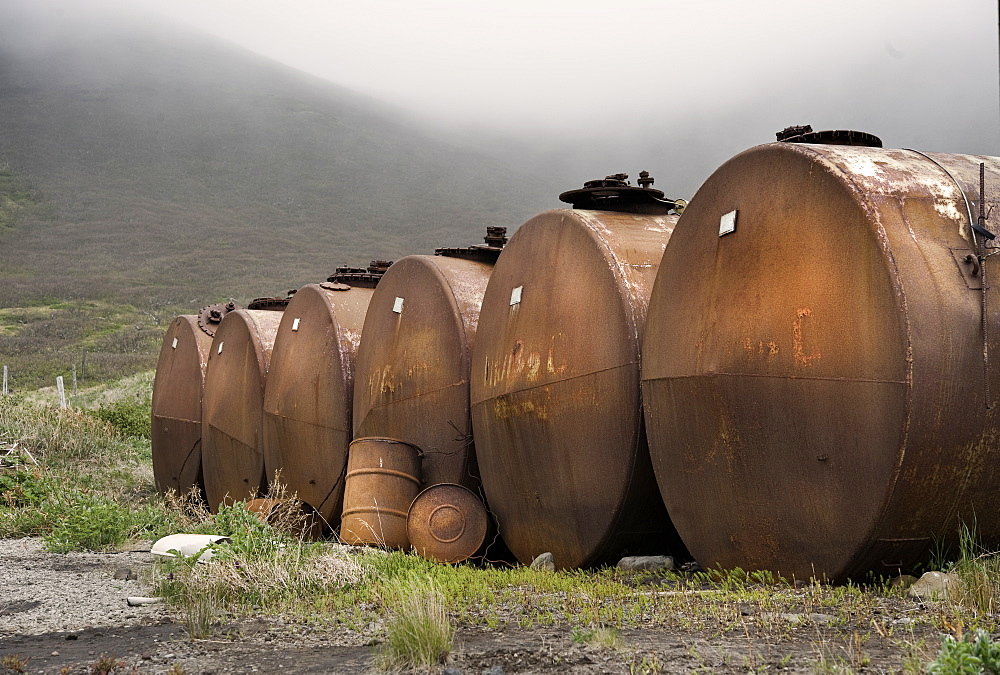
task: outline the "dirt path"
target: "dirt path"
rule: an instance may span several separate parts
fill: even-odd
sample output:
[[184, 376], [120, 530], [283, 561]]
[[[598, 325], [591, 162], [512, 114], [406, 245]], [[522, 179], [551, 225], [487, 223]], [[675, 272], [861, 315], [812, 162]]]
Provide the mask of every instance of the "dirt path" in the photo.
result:
[[[36, 540], [0, 540], [0, 656], [27, 660], [26, 673], [89, 673], [103, 654], [123, 664], [115, 673], [179, 673], [352, 673], [372, 671], [378, 636], [375, 626], [366, 635], [334, 626], [308, 627], [272, 619], [249, 619], [218, 627], [209, 640], [191, 641], [179, 619], [163, 605], [128, 608], [125, 597], [151, 594], [142, 580], [114, 579], [115, 572], [128, 567], [138, 577], [153, 564], [148, 553], [88, 554], [47, 554]], [[455, 651], [446, 667], [464, 675], [515, 673], [747, 672], [752, 671], [813, 672], [901, 672], [907, 655], [922, 651], [929, 656], [936, 648], [937, 638], [933, 631], [898, 631], [887, 637], [871, 626], [828, 626], [822, 616], [789, 617], [790, 625], [779, 637], [761, 637], [753, 629], [754, 617], [749, 615], [743, 629], [715, 635], [687, 634], [661, 629], [623, 630], [611, 647], [580, 643], [571, 627], [493, 630], [469, 628], [458, 630]]]

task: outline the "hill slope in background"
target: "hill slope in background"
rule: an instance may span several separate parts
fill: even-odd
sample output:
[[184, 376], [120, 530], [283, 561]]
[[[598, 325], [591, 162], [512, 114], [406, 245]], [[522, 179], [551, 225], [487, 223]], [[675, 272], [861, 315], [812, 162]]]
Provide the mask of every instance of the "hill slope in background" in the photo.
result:
[[337, 265], [432, 251], [435, 246], [478, 244], [487, 224], [514, 228], [537, 211], [558, 206], [557, 193], [575, 186], [527, 175], [502, 162], [427, 137], [387, 107], [214, 39], [132, 17], [119, 17], [113, 26], [100, 17], [18, 9], [0, 6], [0, 164], [31, 186], [32, 200], [48, 207], [23, 210], [14, 227], [0, 229], [0, 308], [43, 297], [127, 299], [141, 303], [185, 305], [225, 296], [273, 295], [328, 275]]

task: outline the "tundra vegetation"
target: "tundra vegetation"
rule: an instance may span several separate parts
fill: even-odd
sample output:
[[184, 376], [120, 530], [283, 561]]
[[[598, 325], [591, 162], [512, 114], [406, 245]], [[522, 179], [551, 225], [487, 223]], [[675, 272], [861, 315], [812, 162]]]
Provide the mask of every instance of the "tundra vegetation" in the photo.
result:
[[[562, 626], [575, 642], [601, 649], [628, 650], [625, 631], [654, 628], [703, 635], [745, 635], [749, 645], [763, 641], [778, 646], [803, 630], [811, 631], [818, 671], [849, 672], [866, 668], [872, 642], [896, 649], [906, 672], [996, 672], [998, 649], [989, 635], [996, 631], [1000, 593], [1000, 559], [977, 546], [974, 532], [966, 530], [956, 556], [938, 563], [959, 577], [959, 591], [946, 600], [918, 602], [907, 597], [905, 589], [878, 578], [866, 584], [833, 585], [810, 580], [803, 583], [735, 569], [693, 573], [626, 571], [610, 568], [549, 572], [506, 565], [437, 565], [412, 554], [350, 547], [327, 541], [313, 542], [296, 537], [298, 510], [280, 511], [266, 523], [239, 502], [212, 515], [193, 495], [158, 495], [153, 485], [149, 432], [151, 372], [81, 389], [70, 408], [60, 410], [49, 390], [0, 397], [0, 537], [40, 536], [51, 551], [113, 550], [132, 540], [150, 540], [182, 530], [231, 536], [230, 544], [218, 545], [211, 565], [196, 564], [190, 559], [166, 559], [154, 565], [154, 587], [173, 606], [192, 639], [206, 638], [225, 620], [264, 613], [307, 625], [336, 625], [352, 631], [378, 624], [385, 633], [377, 652], [377, 663], [386, 670], [433, 667], [449, 654], [456, 628], [519, 629]], [[658, 672], [656, 656], [635, 651], [631, 658], [636, 672]], [[752, 647], [746, 657], [751, 667], [755, 658]]]

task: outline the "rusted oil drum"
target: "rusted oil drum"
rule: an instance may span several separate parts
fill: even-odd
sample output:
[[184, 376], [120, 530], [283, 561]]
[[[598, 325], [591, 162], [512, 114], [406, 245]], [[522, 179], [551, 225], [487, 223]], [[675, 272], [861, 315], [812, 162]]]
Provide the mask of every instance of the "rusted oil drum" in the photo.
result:
[[451, 564], [463, 561], [475, 555], [483, 545], [488, 530], [489, 520], [485, 506], [476, 494], [461, 485], [444, 483], [429, 487], [416, 496], [410, 506], [407, 518], [407, 534], [411, 547], [417, 554], [434, 561]]
[[[689, 204], [666, 250], [652, 294], [643, 349], [643, 394], [651, 453], [661, 491], [674, 524], [700, 565], [770, 570], [790, 578], [825, 576], [832, 579], [898, 573], [926, 555], [933, 541], [953, 540], [961, 519], [996, 543], [1000, 516], [997, 406], [1000, 267], [990, 258], [980, 267], [969, 220], [979, 214], [979, 164], [984, 161], [987, 195], [1000, 189], [1000, 159], [876, 148], [777, 143], [753, 148], [729, 160], [709, 178]], [[983, 269], [989, 290], [982, 291]]]
[[264, 459], [266, 474], [272, 477], [277, 469], [287, 490], [312, 507], [330, 527], [336, 527], [340, 519], [348, 446], [352, 438], [351, 413], [353, 390], [353, 365], [366, 310], [374, 289], [328, 282], [303, 286], [290, 300], [277, 331], [267, 377], [264, 400]]
[[398, 549], [409, 549], [409, 544], [406, 531], [406, 523], [408, 508], [421, 489], [421, 471], [420, 448], [393, 438], [371, 437], [354, 439], [349, 450], [340, 538], [347, 544], [369, 544]]
[[202, 400], [206, 369], [212, 337], [199, 328], [197, 315], [184, 315], [176, 318], [167, 329], [158, 359], [152, 394], [152, 414], [151, 437], [153, 469], [157, 489], [163, 494], [171, 489], [179, 493], [185, 493], [202, 482], [201, 440], [202, 436]]
[[469, 405], [469, 365], [481, 301], [492, 269], [492, 264], [445, 256], [412, 255], [399, 260], [383, 275], [369, 306], [357, 355], [353, 414], [355, 436], [390, 436], [418, 446], [423, 452], [422, 473], [425, 484], [456, 483], [474, 487], [477, 483]]
[[325, 529], [324, 524], [313, 509], [300, 500], [287, 498], [278, 499], [268, 498], [256, 498], [245, 503], [247, 510], [256, 514], [260, 520], [297, 537], [303, 540], [315, 541], [321, 538]]
[[282, 312], [265, 310], [236, 310], [226, 315], [217, 329], [208, 362], [203, 403], [203, 442], [202, 449], [206, 500], [214, 512], [220, 504], [257, 497], [266, 486], [263, 452], [263, 410], [264, 386], [274, 340], [282, 316]]
[[639, 385], [639, 341], [654, 275], [677, 217], [587, 210], [556, 210], [542, 213], [521, 226], [499, 258], [484, 297], [472, 365], [471, 398], [478, 460], [490, 509], [496, 516], [502, 537], [520, 562], [527, 563], [542, 552], [552, 552], [558, 568], [589, 566], [610, 560], [625, 552], [680, 552], [652, 475], [642, 424]]

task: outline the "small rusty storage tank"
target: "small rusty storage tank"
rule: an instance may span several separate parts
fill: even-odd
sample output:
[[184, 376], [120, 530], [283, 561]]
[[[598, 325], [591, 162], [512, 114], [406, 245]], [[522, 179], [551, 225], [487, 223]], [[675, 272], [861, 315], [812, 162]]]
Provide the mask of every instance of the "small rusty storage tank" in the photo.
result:
[[677, 217], [668, 213], [675, 201], [662, 199], [662, 191], [627, 186], [624, 175], [616, 175], [560, 197], [577, 205], [621, 210], [554, 210], [540, 214], [521, 226], [499, 258], [484, 298], [473, 355], [471, 398], [478, 459], [488, 502], [497, 519], [501, 535], [519, 561], [526, 563], [543, 552], [552, 552], [558, 568], [589, 566], [614, 559], [623, 552], [682, 552], [670, 525], [652, 474], [642, 426], [639, 386], [639, 341], [654, 275]]
[[[357, 355], [353, 413], [355, 437], [390, 437], [413, 445], [421, 450], [423, 484], [455, 483], [478, 488], [469, 405], [469, 365], [482, 298], [493, 264], [505, 239], [505, 228], [490, 228], [487, 245], [458, 249], [438, 249], [438, 255], [410, 255], [399, 260], [384, 274], [370, 302]], [[356, 506], [345, 499], [344, 512]]]
[[376, 284], [389, 263], [378, 265], [376, 260], [369, 269], [341, 268], [324, 283], [307, 285], [297, 291], [289, 302], [277, 331], [265, 388], [264, 405], [264, 459], [266, 474], [271, 477], [278, 470], [288, 491], [313, 508], [331, 528], [339, 524], [348, 447], [352, 438], [351, 416], [353, 393], [354, 361], [367, 308]]
[[206, 499], [213, 512], [222, 504], [259, 496], [266, 487], [263, 453], [263, 412], [264, 386], [274, 340], [283, 313], [276, 311], [248, 309], [230, 312], [221, 323], [215, 335], [207, 366], [203, 404], [203, 437], [202, 454]]
[[201, 442], [202, 436], [202, 402], [205, 374], [212, 337], [199, 327], [197, 315], [184, 315], [176, 317], [166, 331], [157, 364], [152, 394], [151, 442], [153, 469], [157, 489], [163, 494], [171, 489], [179, 493], [185, 493], [202, 482]]
[[[992, 259], [979, 264], [983, 241], [970, 228], [980, 209], [979, 164], [985, 163], [985, 184], [992, 195], [1000, 186], [1000, 159], [906, 150], [781, 142], [752, 148], [728, 161], [704, 183], [684, 213], [663, 258], [651, 299], [643, 351], [643, 395], [652, 457], [663, 498], [678, 531], [701, 566], [771, 570], [787, 577], [844, 579], [869, 573], [896, 574], [927, 554], [933, 542], [953, 539], [961, 519], [996, 543], [1000, 516], [997, 406], [1000, 267]], [[864, 133], [818, 132], [809, 136], [812, 143], [864, 139]]]

